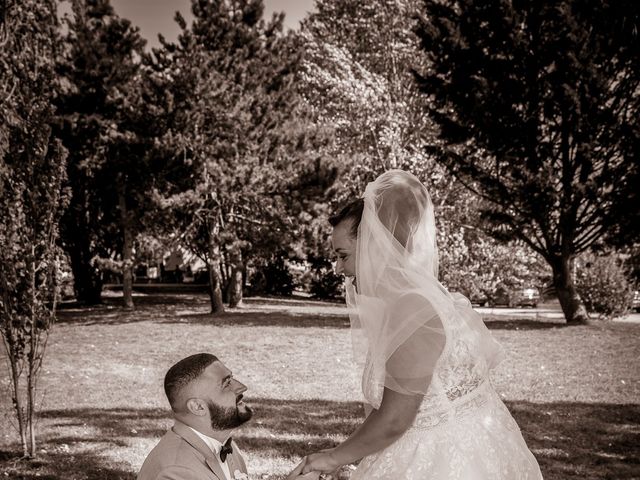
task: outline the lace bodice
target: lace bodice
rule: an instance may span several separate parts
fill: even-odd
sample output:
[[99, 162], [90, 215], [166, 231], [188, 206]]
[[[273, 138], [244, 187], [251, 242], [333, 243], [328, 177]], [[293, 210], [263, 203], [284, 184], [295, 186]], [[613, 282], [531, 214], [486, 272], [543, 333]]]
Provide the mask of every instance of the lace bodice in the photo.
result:
[[[419, 480], [467, 480], [471, 478], [486, 480], [543, 480], [535, 457], [528, 449], [516, 423], [489, 381], [489, 367], [478, 352], [483, 346], [474, 343], [473, 337], [465, 338], [452, 334], [441, 355], [427, 392], [413, 424], [402, 437], [387, 448], [364, 458], [350, 480], [387, 480], [392, 479]], [[363, 377], [363, 391], [367, 401], [375, 407], [381, 405], [383, 385], [372, 362], [367, 362]]]
[[[416, 418], [416, 425], [438, 425], [442, 419], [449, 418], [456, 412], [462, 413], [460, 406], [464, 404], [473, 405], [473, 402], [469, 403], [473, 396], [477, 396], [479, 387], [489, 382], [489, 367], [482, 353], [483, 347], [480, 343], [483, 337], [474, 334], [473, 330], [463, 328], [460, 312], [456, 312], [453, 316], [460, 317], [451, 322], [446, 322], [446, 343], [434, 370], [431, 381]], [[377, 368], [368, 356], [363, 373], [362, 388], [365, 400], [377, 409], [381, 404], [384, 385], [384, 373], [380, 372], [381, 368]], [[471, 307], [461, 302], [457, 308], [464, 310]]]

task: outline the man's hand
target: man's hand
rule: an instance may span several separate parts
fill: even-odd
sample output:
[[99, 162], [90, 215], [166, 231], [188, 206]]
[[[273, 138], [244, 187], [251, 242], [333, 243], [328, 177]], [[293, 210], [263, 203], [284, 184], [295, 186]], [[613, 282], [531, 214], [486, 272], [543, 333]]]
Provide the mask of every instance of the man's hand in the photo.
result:
[[312, 472], [305, 474], [294, 475], [293, 472], [287, 476], [285, 480], [318, 480], [321, 473], [317, 472]]
[[306, 458], [287, 476], [285, 480], [318, 480], [319, 478], [320, 472], [315, 472], [313, 471], [306, 474], [302, 474], [302, 471], [305, 464]]
[[337, 462], [333, 455], [332, 449], [329, 449], [306, 456], [303, 465], [302, 473], [306, 473], [315, 471], [323, 473], [333, 473], [342, 465]]

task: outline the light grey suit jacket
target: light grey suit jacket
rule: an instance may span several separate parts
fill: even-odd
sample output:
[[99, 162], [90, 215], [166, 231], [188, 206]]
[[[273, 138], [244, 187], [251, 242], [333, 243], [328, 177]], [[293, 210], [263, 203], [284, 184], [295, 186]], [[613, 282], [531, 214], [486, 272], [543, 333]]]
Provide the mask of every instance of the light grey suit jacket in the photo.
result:
[[[220, 465], [219, 460], [207, 445], [186, 425], [177, 420], [172, 428], [167, 432], [146, 458], [138, 475], [137, 480], [225, 480], [225, 476]], [[231, 478], [234, 479], [234, 472], [239, 471], [246, 474], [247, 470], [244, 460], [240, 454], [236, 444], [232, 441], [233, 453], [227, 457]]]

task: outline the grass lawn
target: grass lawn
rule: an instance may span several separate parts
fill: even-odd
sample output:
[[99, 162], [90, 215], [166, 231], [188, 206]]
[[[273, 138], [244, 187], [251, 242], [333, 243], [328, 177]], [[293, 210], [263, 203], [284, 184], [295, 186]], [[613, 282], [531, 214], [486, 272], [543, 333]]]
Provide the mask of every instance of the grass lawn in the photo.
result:
[[[291, 470], [303, 454], [332, 445], [353, 431], [362, 416], [358, 374], [351, 365], [348, 320], [342, 305], [300, 300], [248, 299], [243, 307], [215, 319], [208, 315], [208, 298], [202, 294], [179, 295], [153, 295], [136, 297], [136, 312], [120, 312], [115, 299], [109, 299], [102, 307], [86, 310], [63, 309], [51, 337], [41, 383], [42, 401], [39, 428], [39, 457], [29, 462], [18, 459], [17, 434], [13, 426], [7, 367], [0, 370], [3, 393], [0, 399], [0, 478], [27, 479], [133, 479], [145, 456], [172, 423], [162, 389], [162, 379], [168, 367], [184, 356], [203, 351], [215, 353], [249, 389], [245, 398], [255, 409], [254, 419], [234, 436], [246, 453], [252, 478], [276, 479]], [[640, 324], [622, 323], [569, 327], [557, 323], [495, 318], [485, 320], [506, 349], [508, 358], [494, 371], [493, 382], [521, 427], [526, 440], [541, 465], [545, 480], [576, 479], [640, 479]]]

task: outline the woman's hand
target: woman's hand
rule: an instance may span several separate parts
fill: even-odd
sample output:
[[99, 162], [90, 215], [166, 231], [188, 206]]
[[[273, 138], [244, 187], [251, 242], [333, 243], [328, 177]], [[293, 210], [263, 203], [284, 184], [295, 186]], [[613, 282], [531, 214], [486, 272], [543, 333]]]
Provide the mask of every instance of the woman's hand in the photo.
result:
[[309, 455], [305, 457], [304, 466], [302, 470], [302, 474], [315, 471], [323, 473], [333, 473], [342, 465], [334, 458], [333, 449], [329, 449]]

